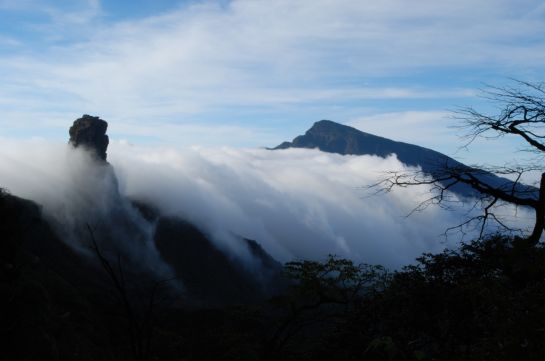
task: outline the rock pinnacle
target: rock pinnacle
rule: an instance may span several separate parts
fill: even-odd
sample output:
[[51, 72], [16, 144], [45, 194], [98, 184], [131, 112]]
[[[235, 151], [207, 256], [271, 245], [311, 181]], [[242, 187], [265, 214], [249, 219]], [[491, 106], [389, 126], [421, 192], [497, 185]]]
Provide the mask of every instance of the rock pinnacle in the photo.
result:
[[69, 143], [75, 147], [81, 146], [94, 152], [97, 157], [105, 161], [107, 156], [106, 151], [110, 140], [106, 134], [108, 123], [98, 117], [92, 116], [86, 114], [74, 121], [73, 125], [70, 127], [69, 132], [70, 138]]

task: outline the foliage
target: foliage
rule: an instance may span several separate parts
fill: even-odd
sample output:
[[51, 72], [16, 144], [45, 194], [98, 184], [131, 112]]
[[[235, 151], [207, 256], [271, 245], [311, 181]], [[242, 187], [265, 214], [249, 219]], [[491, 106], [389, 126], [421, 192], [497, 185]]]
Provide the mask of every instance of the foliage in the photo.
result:
[[318, 347], [323, 336], [332, 332], [343, 324], [355, 311], [362, 298], [370, 297], [384, 288], [389, 276], [387, 271], [383, 267], [363, 264], [357, 265], [350, 260], [330, 256], [323, 262], [305, 260], [289, 262], [285, 265], [285, 275], [293, 281], [286, 293], [272, 300], [278, 311], [271, 321], [273, 327], [270, 336], [266, 336], [263, 348], [263, 359], [287, 359], [289, 354], [295, 359], [302, 357]]
[[424, 254], [413, 264], [391, 274], [379, 267], [353, 265], [352, 261], [331, 257], [323, 262], [307, 261], [289, 262], [285, 270], [295, 281], [276, 306], [283, 309], [285, 313], [275, 314], [273, 322], [275, 332], [282, 334], [276, 338], [275, 348], [266, 342], [268, 359], [308, 360], [541, 360], [545, 355], [545, 248], [541, 245], [534, 246], [519, 238], [510, 238], [498, 235], [486, 239], [470, 242], [455, 250], [446, 250], [438, 254]]
[[[351, 359], [359, 354], [367, 355], [367, 359], [424, 360], [541, 360], [545, 355], [545, 250], [541, 245], [534, 247], [520, 240], [496, 236], [482, 241], [476, 241], [463, 245], [459, 250], [447, 250], [439, 254], [426, 254], [419, 258], [416, 264], [394, 273], [388, 286], [381, 292], [361, 301], [360, 307], [350, 315], [345, 328], [328, 343], [332, 349], [330, 357], [342, 350], [343, 357], [334, 359]], [[363, 351], [360, 345], [368, 345]], [[320, 355], [326, 355], [325, 351], [320, 351]]]
[[285, 268], [285, 273], [288, 278], [297, 281], [293, 288], [300, 294], [316, 300], [318, 302], [325, 303], [348, 304], [355, 301], [359, 297], [365, 294], [376, 291], [382, 287], [388, 278], [388, 272], [381, 266], [376, 266], [364, 264], [355, 265], [351, 260], [338, 258], [331, 255], [324, 262], [312, 261], [307, 260], [301, 261], [294, 261], [286, 263]]
[[[379, 266], [357, 265], [351, 261], [331, 256], [323, 261], [296, 261], [287, 263], [284, 269], [289, 282], [283, 293], [266, 303], [216, 309], [201, 309], [190, 301], [173, 304], [156, 303], [153, 309], [153, 324], [142, 324], [154, 337], [146, 337], [146, 360], [339, 360], [419, 360], [545, 360], [545, 248], [542, 243], [532, 244], [522, 239], [497, 235], [436, 254], [424, 254], [414, 264], [392, 273]], [[121, 360], [136, 359], [128, 351], [134, 344], [127, 323], [133, 316], [115, 297], [117, 289], [110, 284], [118, 282], [117, 296], [126, 297], [131, 309], [135, 303], [148, 298], [130, 295], [121, 283], [121, 267], [104, 264], [102, 270], [82, 260], [61, 242], [40, 218], [39, 208], [30, 202], [10, 196], [0, 197], [0, 232], [0, 336], [7, 341], [2, 354], [5, 360], [37, 359], [44, 360]], [[145, 313], [134, 320], [150, 320]], [[142, 284], [144, 280], [125, 273]]]

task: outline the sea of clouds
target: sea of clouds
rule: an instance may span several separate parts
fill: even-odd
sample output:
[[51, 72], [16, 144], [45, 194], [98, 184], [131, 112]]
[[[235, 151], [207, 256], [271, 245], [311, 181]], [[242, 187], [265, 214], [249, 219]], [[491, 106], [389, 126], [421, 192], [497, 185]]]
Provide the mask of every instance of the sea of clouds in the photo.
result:
[[[236, 256], [245, 255], [236, 239], [243, 237], [258, 241], [268, 253], [280, 261], [288, 261], [295, 258], [320, 259], [332, 254], [362, 262], [380, 264], [394, 268], [410, 263], [423, 252], [436, 252], [460, 242], [460, 234], [455, 233], [446, 239], [443, 234], [447, 228], [458, 224], [472, 215], [479, 214], [479, 209], [471, 209], [471, 202], [448, 211], [434, 205], [406, 217], [418, 204], [432, 195], [428, 186], [400, 188], [388, 193], [376, 193], [377, 189], [367, 187], [384, 178], [388, 171], [414, 171], [400, 163], [394, 155], [385, 159], [373, 156], [345, 156], [308, 149], [291, 149], [276, 151], [263, 149], [213, 148], [195, 148], [180, 150], [169, 148], [137, 146], [124, 142], [115, 142], [109, 146], [108, 158], [118, 178], [113, 180], [102, 171], [88, 171], [97, 165], [87, 153], [64, 144], [41, 140], [18, 140], [2, 139], [0, 147], [0, 186], [15, 195], [33, 200], [42, 205], [45, 216], [52, 220], [63, 237], [72, 245], [77, 234], [73, 229], [94, 219], [107, 219], [108, 212], [121, 207], [130, 214], [131, 222], [146, 222], [127, 201], [115, 197], [118, 187], [122, 196], [145, 202], [157, 208], [163, 215], [180, 217], [194, 223], [214, 240], [218, 247]], [[156, 257], [152, 243], [139, 251], [127, 250], [152, 261]], [[530, 219], [524, 210], [519, 210], [515, 222], [524, 223]], [[150, 224], [141, 224], [143, 232], [150, 235]], [[127, 243], [118, 247], [132, 247]], [[470, 239], [475, 233], [465, 236]]]

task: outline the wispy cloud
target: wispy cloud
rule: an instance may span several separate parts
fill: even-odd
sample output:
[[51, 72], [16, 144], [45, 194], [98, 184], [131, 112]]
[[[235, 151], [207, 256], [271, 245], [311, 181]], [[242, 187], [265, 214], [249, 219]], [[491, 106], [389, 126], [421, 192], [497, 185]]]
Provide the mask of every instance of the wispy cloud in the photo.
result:
[[492, 144], [489, 140], [476, 139], [466, 150], [467, 139], [462, 138], [470, 129], [464, 130], [453, 112], [448, 110], [408, 110], [410, 111], [378, 113], [349, 119], [346, 124], [365, 132], [408, 143], [423, 145], [432, 149], [438, 150], [467, 164], [485, 164], [502, 166], [507, 163], [517, 163], [522, 164], [525, 160], [531, 163], [535, 162], [535, 156], [531, 154], [516, 152], [511, 139], [505, 138], [494, 139]]
[[[337, 110], [341, 118], [350, 109], [381, 100], [410, 101], [409, 109], [433, 99], [465, 98], [474, 94], [471, 88], [481, 80], [480, 69], [487, 69], [487, 74], [516, 76], [519, 72], [543, 70], [545, 62], [545, 26], [541, 1], [517, 1], [497, 0], [442, 2], [427, 0], [416, 2], [393, 0], [377, 2], [342, 0], [289, 1], [285, 0], [261, 1], [235, 0], [227, 3], [212, 1], [190, 3], [160, 15], [141, 19], [107, 22], [101, 18], [102, 9], [98, 1], [80, 2], [76, 10], [48, 7], [49, 23], [45, 24], [58, 41], [38, 54], [29, 49], [0, 57], [0, 79], [11, 97], [32, 99], [33, 108], [45, 111], [52, 108], [51, 100], [63, 106], [66, 114], [77, 112], [98, 112], [115, 121], [129, 118], [135, 121], [163, 120], [182, 122], [235, 122], [241, 108], [251, 109], [256, 119], [273, 111], [284, 112], [276, 115], [293, 120], [302, 114], [293, 107], [311, 106], [328, 115]], [[77, 31], [79, 24], [86, 33], [74, 39], [71, 29]], [[400, 111], [382, 103], [383, 112]], [[0, 104], [0, 114], [5, 118], [6, 110]], [[456, 71], [466, 75], [456, 80]]]
[[[19, 1], [0, 1], [0, 11], [4, 17], [4, 21], [11, 25], [16, 25], [16, 27], [23, 28], [30, 32], [26, 34], [22, 40], [58, 41], [66, 40], [77, 41], [77, 37], [86, 33], [92, 26], [101, 25], [98, 18], [103, 14], [102, 12], [100, 0], [79, 0], [69, 1], [63, 0], [59, 1], [49, 0], [23, 0]], [[28, 39], [29, 35], [34, 37], [34, 39]]]
[[[346, 124], [365, 132], [409, 143], [424, 143], [437, 146], [441, 143], [445, 142], [459, 146], [459, 140], [455, 134], [447, 127], [452, 124], [451, 113], [447, 111], [431, 110], [429, 111], [411, 111], [380, 113], [356, 118], [349, 120]], [[426, 129], [426, 133], [422, 133], [422, 129]]]

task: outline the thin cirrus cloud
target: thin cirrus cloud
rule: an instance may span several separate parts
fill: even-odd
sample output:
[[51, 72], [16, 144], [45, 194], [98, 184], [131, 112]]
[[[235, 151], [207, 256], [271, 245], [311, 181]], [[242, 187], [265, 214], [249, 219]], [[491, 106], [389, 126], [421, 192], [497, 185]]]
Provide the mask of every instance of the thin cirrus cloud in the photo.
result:
[[[440, 111], [464, 103], [475, 94], [475, 84], [497, 77], [524, 75], [530, 78], [541, 71], [545, 62], [544, 41], [540, 35], [545, 32], [544, 11], [540, 1], [463, 1], [451, 2], [390, 0], [379, 2], [345, 0], [287, 1], [216, 1], [181, 2], [176, 6], [148, 16], [115, 18], [99, 1], [83, 1], [68, 9], [46, 2], [42, 12], [48, 16], [36, 27], [47, 34], [37, 52], [30, 47], [0, 55], [2, 94], [17, 102], [31, 102], [33, 106], [7, 112], [9, 105], [0, 104], [3, 125], [9, 129], [10, 119], [29, 117], [24, 123], [33, 126], [31, 116], [39, 113], [47, 118], [54, 114], [98, 113], [111, 120], [125, 124], [129, 121], [156, 124], [174, 122], [196, 125], [225, 124], [247, 128], [257, 135], [266, 128], [283, 141], [285, 124], [291, 122], [290, 130], [305, 128], [300, 123], [327, 117], [341, 122], [384, 113], [412, 111]], [[397, 124], [398, 134], [409, 131], [415, 124]], [[238, 137], [227, 144], [245, 143]], [[237, 120], [251, 116], [252, 123]]]
[[[415, 144], [423, 144], [432, 149], [440, 149], [444, 153], [465, 163], [479, 166], [484, 163], [490, 166], [501, 166], [505, 164], [524, 164], [525, 160], [529, 164], [535, 162], [535, 156], [526, 152], [513, 152], [513, 148], [519, 149], [525, 144], [508, 138], [494, 138], [492, 144], [489, 139], [484, 141], [476, 140], [468, 145], [468, 140], [465, 136], [471, 133], [471, 129], [464, 127], [464, 121], [459, 119], [460, 115], [450, 111], [431, 110], [427, 111], [411, 110], [407, 111], [382, 113], [350, 119], [345, 124], [367, 133], [378, 135], [398, 141]], [[532, 178], [528, 182], [536, 181]], [[401, 127], [403, 132], [398, 132]]]

